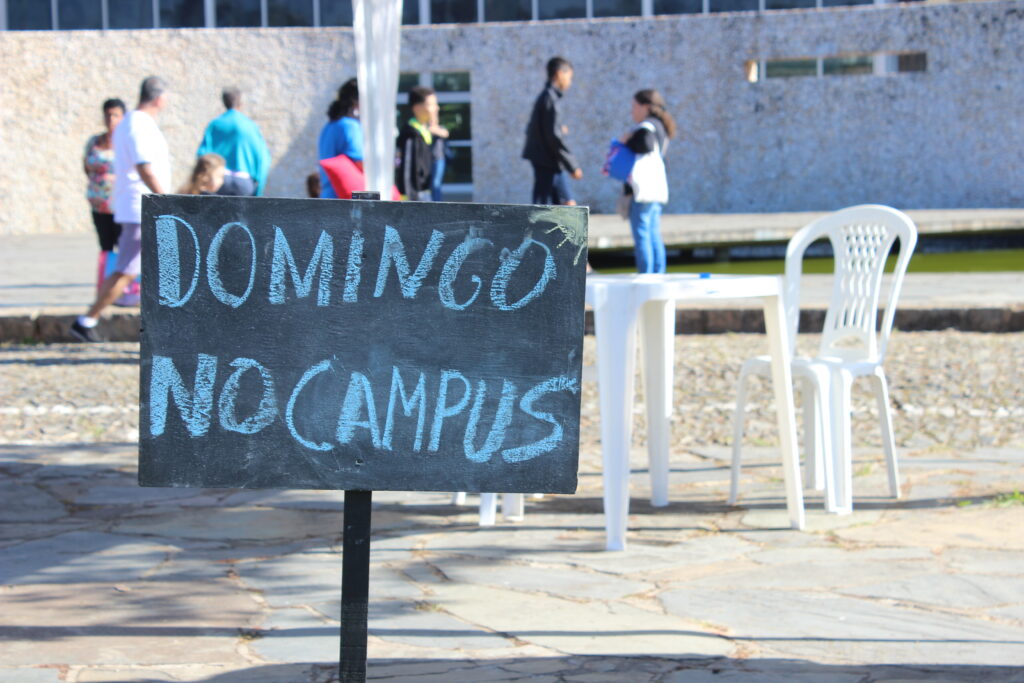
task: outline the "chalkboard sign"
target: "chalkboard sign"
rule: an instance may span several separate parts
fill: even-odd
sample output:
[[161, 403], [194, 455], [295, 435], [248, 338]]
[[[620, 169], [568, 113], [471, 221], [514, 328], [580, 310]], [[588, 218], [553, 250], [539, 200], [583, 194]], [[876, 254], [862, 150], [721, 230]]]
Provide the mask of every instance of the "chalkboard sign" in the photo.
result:
[[583, 208], [469, 204], [178, 196], [144, 197], [139, 481], [143, 486], [534, 492], [573, 493], [576, 487], [588, 211]]

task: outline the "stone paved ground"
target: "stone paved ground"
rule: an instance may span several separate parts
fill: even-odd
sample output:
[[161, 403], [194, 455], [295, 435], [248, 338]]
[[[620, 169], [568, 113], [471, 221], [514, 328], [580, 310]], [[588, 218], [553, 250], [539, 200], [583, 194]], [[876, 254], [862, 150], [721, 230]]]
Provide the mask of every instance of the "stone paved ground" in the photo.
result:
[[[808, 532], [786, 530], [780, 468], [775, 463], [770, 402], [755, 401], [749, 423], [744, 497], [738, 507], [727, 506], [729, 422], [738, 359], [761, 351], [765, 340], [755, 335], [679, 337], [671, 506], [650, 508], [642, 449], [636, 448], [628, 551], [604, 553], [595, 386], [585, 385], [580, 493], [528, 502], [526, 521], [479, 529], [474, 508], [456, 508], [440, 493], [375, 493], [369, 678], [384, 681], [793, 682], [1024, 681], [1024, 496], [1024, 334], [982, 335], [946, 332], [896, 335], [888, 362], [904, 475], [904, 500], [890, 500], [867, 392], [857, 393], [855, 513], [844, 518], [823, 514], [819, 495], [809, 491]], [[0, 683], [67, 681], [199, 681], [222, 683], [330, 682], [338, 644], [341, 494], [332, 492], [140, 489], [135, 484], [138, 345], [112, 345], [0, 347]]]

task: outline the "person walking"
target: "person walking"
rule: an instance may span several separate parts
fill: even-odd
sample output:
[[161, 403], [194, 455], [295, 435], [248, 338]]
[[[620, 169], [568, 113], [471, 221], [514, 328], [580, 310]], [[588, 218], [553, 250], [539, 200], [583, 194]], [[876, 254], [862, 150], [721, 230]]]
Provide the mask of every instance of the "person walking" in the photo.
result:
[[[318, 160], [326, 160], [345, 153], [352, 161], [361, 163], [363, 159], [363, 136], [358, 112], [359, 96], [357, 80], [353, 78], [345, 82], [339, 89], [338, 96], [330, 105], [327, 112], [329, 122], [322, 128], [318, 141]], [[338, 196], [322, 166], [319, 170], [321, 198], [337, 198]]]
[[167, 104], [169, 95], [166, 81], [159, 76], [151, 76], [142, 81], [138, 107], [127, 115], [113, 132], [115, 182], [113, 194], [114, 220], [122, 226], [117, 248], [117, 261], [113, 273], [104, 280], [96, 299], [86, 314], [77, 318], [70, 328], [70, 335], [84, 342], [101, 342], [95, 329], [102, 311], [118, 298], [126, 285], [141, 273], [141, 212], [142, 196], [149, 193], [162, 194], [170, 190], [171, 164], [167, 142], [155, 120]]
[[88, 181], [86, 195], [91, 208], [92, 218], [99, 242], [100, 252], [98, 267], [97, 289], [101, 286], [106, 274], [106, 267], [117, 244], [121, 229], [114, 219], [111, 203], [115, 176], [114, 169], [114, 157], [113, 132], [124, 117], [127, 108], [122, 100], [114, 98], [103, 102], [102, 109], [105, 132], [91, 136], [86, 143], [83, 160], [83, 168]]
[[629, 219], [635, 247], [636, 266], [639, 273], [666, 273], [666, 250], [661, 235], [660, 219], [663, 205], [668, 201], [668, 189], [664, 155], [677, 130], [676, 122], [666, 109], [665, 101], [655, 89], [644, 89], [633, 95], [631, 114], [635, 126], [619, 140], [638, 156], [624, 191], [630, 198]]
[[576, 205], [565, 175], [567, 174], [577, 181], [583, 177], [582, 170], [570, 151], [565, 139], [569, 128], [564, 124], [561, 109], [561, 102], [565, 92], [571, 87], [574, 71], [569, 61], [561, 57], [555, 57], [547, 62], [547, 82], [544, 89], [536, 99], [526, 131], [526, 139], [522, 157], [532, 164], [534, 172], [533, 200], [533, 204]]
[[432, 175], [434, 164], [433, 135], [429, 127], [431, 121], [437, 118], [439, 107], [435, 91], [426, 86], [415, 86], [408, 91], [408, 101], [413, 115], [399, 133], [396, 146], [398, 158], [396, 184], [401, 194], [414, 201], [431, 201]]
[[222, 101], [226, 109], [225, 113], [214, 119], [207, 126], [196, 157], [211, 153], [217, 154], [225, 159], [227, 170], [225, 181], [220, 193], [239, 196], [263, 196], [270, 165], [270, 152], [258, 125], [240, 111], [242, 104], [242, 93], [237, 87], [227, 87], [222, 90]]

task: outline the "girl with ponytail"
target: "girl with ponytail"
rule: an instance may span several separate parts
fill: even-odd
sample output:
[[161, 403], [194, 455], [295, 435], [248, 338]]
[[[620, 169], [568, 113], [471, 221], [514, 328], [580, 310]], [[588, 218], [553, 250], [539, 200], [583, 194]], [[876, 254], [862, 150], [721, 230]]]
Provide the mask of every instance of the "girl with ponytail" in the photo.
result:
[[637, 270], [641, 273], [666, 273], [665, 246], [661, 238], [660, 219], [663, 205], [668, 201], [668, 189], [664, 158], [670, 139], [676, 135], [677, 127], [660, 93], [650, 88], [635, 93], [632, 102], [632, 118], [636, 126], [622, 138], [622, 142], [638, 156], [630, 177], [623, 190], [629, 198], [629, 218], [634, 241]]

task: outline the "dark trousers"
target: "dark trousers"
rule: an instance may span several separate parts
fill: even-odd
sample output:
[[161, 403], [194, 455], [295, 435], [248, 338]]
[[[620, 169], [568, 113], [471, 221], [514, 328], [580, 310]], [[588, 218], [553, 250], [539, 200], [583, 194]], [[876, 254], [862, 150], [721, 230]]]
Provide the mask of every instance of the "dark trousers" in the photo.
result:
[[535, 180], [534, 185], [532, 203], [540, 205], [564, 205], [574, 198], [569, 189], [568, 179], [565, 173], [559, 169], [533, 164]]
[[113, 251], [117, 244], [121, 233], [121, 225], [115, 222], [112, 214], [100, 213], [93, 211], [92, 216], [98, 238], [101, 251], [108, 252]]

